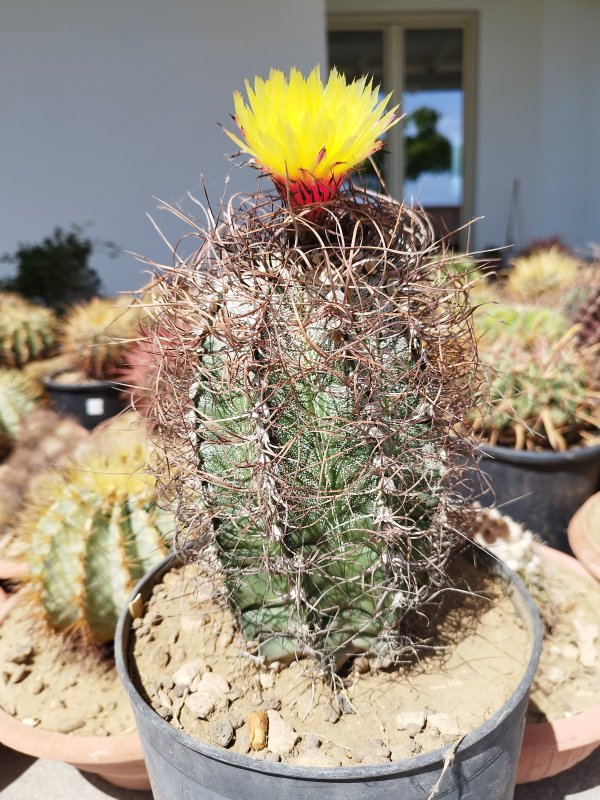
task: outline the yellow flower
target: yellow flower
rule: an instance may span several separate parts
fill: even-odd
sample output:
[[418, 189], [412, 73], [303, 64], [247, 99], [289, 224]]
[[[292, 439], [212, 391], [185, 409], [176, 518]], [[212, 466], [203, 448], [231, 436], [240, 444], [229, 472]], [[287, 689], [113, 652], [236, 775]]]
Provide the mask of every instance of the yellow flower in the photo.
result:
[[379, 138], [397, 121], [397, 106], [388, 111], [384, 110], [391, 95], [380, 100], [378, 90], [365, 76], [350, 83], [335, 69], [331, 70], [327, 84], [323, 84], [318, 65], [306, 79], [295, 67], [290, 71], [289, 80], [280, 70], [272, 69], [267, 81], [255, 76], [254, 89], [245, 81], [249, 106], [238, 91], [234, 93], [235, 121], [241, 130], [242, 139], [230, 132], [225, 131], [239, 147], [253, 157], [254, 164], [269, 174], [283, 197], [290, 197], [293, 204], [299, 206], [315, 202], [325, 202], [333, 197], [347, 174], [384, 144]]

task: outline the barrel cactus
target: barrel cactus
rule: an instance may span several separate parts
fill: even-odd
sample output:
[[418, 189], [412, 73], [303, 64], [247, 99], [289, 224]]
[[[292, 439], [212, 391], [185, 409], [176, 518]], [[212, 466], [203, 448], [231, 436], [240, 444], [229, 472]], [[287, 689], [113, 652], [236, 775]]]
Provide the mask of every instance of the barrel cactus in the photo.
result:
[[59, 331], [62, 352], [79, 371], [87, 378], [101, 380], [111, 379], [123, 362], [123, 356], [126, 349], [137, 336], [137, 328], [140, 317], [140, 306], [125, 296], [121, 298], [95, 298], [88, 302], [73, 307], [66, 316]]
[[0, 292], [0, 364], [11, 367], [19, 367], [34, 359], [44, 357], [55, 342], [56, 328], [56, 319], [54, 313], [49, 309], [38, 306], [25, 300], [18, 295], [8, 292]]
[[35, 383], [27, 378], [15, 369], [0, 368], [0, 451], [5, 451], [13, 445], [18, 435], [21, 422], [28, 414], [35, 410], [39, 403], [40, 390]]
[[90, 433], [71, 419], [60, 417], [50, 409], [41, 407], [28, 414], [22, 419], [13, 451], [4, 463], [0, 467], [0, 532], [12, 525], [30, 485], [40, 474], [51, 469], [69, 459], [88, 440]]
[[166, 554], [173, 527], [172, 517], [157, 506], [154, 479], [147, 473], [148, 447], [142, 432], [125, 430], [124, 422], [119, 422], [119, 430], [102, 442], [102, 434], [85, 453], [60, 470], [55, 470], [39, 479], [30, 492], [17, 532], [27, 543], [30, 591], [53, 629], [72, 634], [88, 642], [103, 644], [113, 639], [118, 615], [136, 581]]
[[600, 375], [595, 348], [582, 346], [577, 336], [578, 330], [562, 312], [542, 307], [515, 307], [495, 304], [481, 307], [475, 312], [475, 326], [479, 336], [479, 354], [489, 386], [486, 398], [470, 416], [472, 428], [491, 443], [523, 449], [544, 449], [565, 450], [569, 447], [579, 445], [600, 435], [600, 398], [598, 394]]
[[196, 232], [204, 242], [195, 256], [164, 276], [154, 348], [165, 351], [160, 372], [173, 391], [158, 396], [156, 414], [170, 471], [163, 490], [175, 500], [179, 522], [177, 545], [218, 560], [230, 603], [247, 638], [258, 643], [260, 655], [273, 661], [311, 653], [323, 666], [334, 667], [351, 653], [370, 652], [382, 663], [396, 662], [419, 643], [410, 625], [449, 583], [446, 567], [465, 540], [468, 515], [456, 488], [457, 454], [467, 445], [451, 430], [464, 415], [475, 372], [475, 348], [460, 280], [441, 281], [430, 223], [425, 216], [390, 200], [344, 186], [349, 169], [382, 145], [377, 139], [395, 120], [366, 79], [349, 84], [334, 69], [325, 87], [316, 70], [307, 80], [294, 70], [288, 79], [276, 71], [249, 91], [252, 108], [236, 95], [236, 112], [243, 139], [230, 134], [273, 179], [281, 197], [263, 190], [224, 211], [218, 226]]
[[507, 290], [511, 297], [520, 302], [541, 302], [546, 303], [564, 301], [564, 294], [575, 290], [582, 270], [581, 260], [555, 246], [548, 249], [540, 249], [528, 255], [515, 258], [507, 275]]

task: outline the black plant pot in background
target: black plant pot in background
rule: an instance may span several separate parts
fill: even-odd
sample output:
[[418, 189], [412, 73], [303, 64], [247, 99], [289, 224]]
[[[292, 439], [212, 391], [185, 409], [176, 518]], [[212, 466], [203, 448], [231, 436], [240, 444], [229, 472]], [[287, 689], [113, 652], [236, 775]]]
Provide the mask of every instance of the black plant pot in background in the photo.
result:
[[568, 523], [579, 507], [599, 488], [600, 476], [600, 445], [576, 448], [562, 452], [532, 452], [482, 444], [478, 446], [482, 455], [479, 466], [482, 474], [478, 476], [475, 470], [466, 478], [464, 492], [486, 507], [494, 506], [541, 537], [546, 544], [570, 554], [567, 536]]
[[[403, 761], [382, 765], [328, 768], [297, 766], [261, 761], [201, 742], [172, 727], [147, 702], [139, 682], [135, 662], [130, 652], [132, 615], [126, 605], [118, 622], [115, 640], [115, 654], [118, 671], [131, 701], [155, 800], [304, 800], [424, 800], [432, 791], [444, 769], [447, 747]], [[483, 724], [465, 737], [458, 747], [453, 760], [433, 794], [447, 800], [512, 800], [529, 690], [537, 667], [541, 650], [541, 626], [537, 610], [521, 581], [503, 565], [495, 562], [486, 552], [477, 557], [506, 583], [506, 592], [530, 635], [531, 647], [528, 664], [520, 683], [504, 705]], [[131, 599], [140, 594], [143, 602], [147, 601], [154, 587], [168, 570], [179, 563], [177, 556], [170, 556], [152, 570], [135, 587]]]
[[79, 384], [71, 384], [58, 382], [51, 377], [44, 379], [45, 387], [51, 398], [54, 408], [59, 414], [73, 417], [79, 421], [81, 425], [90, 430], [103, 421], [117, 415], [124, 409], [125, 405], [120, 393], [119, 385], [109, 381], [95, 381]]

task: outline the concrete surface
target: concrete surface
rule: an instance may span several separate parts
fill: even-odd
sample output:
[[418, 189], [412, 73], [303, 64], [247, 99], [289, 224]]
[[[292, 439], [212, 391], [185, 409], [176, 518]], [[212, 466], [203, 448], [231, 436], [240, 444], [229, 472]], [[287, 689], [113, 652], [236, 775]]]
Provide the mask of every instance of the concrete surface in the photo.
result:
[[[117, 800], [152, 800], [151, 792], [131, 791], [117, 788], [92, 775], [82, 773], [63, 763], [43, 759], [36, 760], [7, 748], [0, 746], [0, 800], [106, 800], [110, 798]], [[600, 800], [600, 747], [584, 762], [565, 773], [538, 783], [517, 787], [513, 800]]]

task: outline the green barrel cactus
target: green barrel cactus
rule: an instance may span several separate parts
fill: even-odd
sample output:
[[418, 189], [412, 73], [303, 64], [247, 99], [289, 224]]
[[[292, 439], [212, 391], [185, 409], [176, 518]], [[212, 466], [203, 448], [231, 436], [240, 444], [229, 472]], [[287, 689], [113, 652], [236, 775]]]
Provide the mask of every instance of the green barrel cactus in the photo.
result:
[[[292, 300], [285, 292], [270, 299], [271, 347], [284, 350], [284, 359], [270, 351], [249, 382], [239, 375], [237, 385], [228, 386], [232, 354], [224, 337], [210, 333], [200, 347], [202, 378], [194, 386], [198, 467], [205, 481], [206, 505], [216, 517], [215, 542], [247, 637], [264, 639], [263, 654], [276, 659], [302, 648], [307, 633], [312, 631], [310, 648], [327, 651], [368, 649], [379, 634], [392, 628], [407, 608], [396, 604], [398, 576], [386, 570], [377, 536], [397, 538], [386, 526], [387, 517], [401, 519], [404, 532], [410, 531], [411, 557], [425, 561], [431, 553], [428, 535], [442, 497], [442, 462], [433, 455], [428, 427], [431, 412], [416, 388], [398, 384], [415, 370], [417, 356], [411, 349], [407, 335], [390, 336], [386, 329], [364, 333], [359, 348], [340, 347], [328, 319], [315, 312], [315, 299], [300, 277]], [[251, 366], [252, 350], [237, 350], [238, 368]], [[377, 461], [387, 459], [395, 466], [389, 476]], [[296, 563], [302, 574], [293, 580], [287, 571]], [[291, 629], [298, 629], [297, 636], [278, 637], [274, 634]], [[355, 381], [365, 380], [362, 397], [357, 397]], [[221, 313], [227, 313], [231, 299], [225, 295]], [[355, 314], [355, 334], [360, 335], [361, 318]], [[298, 327], [296, 313], [307, 322]], [[375, 406], [368, 420], [370, 402]]]
[[0, 367], [0, 450], [7, 450], [13, 445], [19, 433], [21, 421], [39, 406], [40, 390], [35, 383], [27, 378], [17, 370]]
[[420, 644], [419, 622], [451, 584], [446, 567], [467, 539], [468, 515], [457, 489], [458, 457], [467, 445], [452, 431], [466, 413], [476, 374], [475, 351], [465, 287], [435, 248], [431, 224], [425, 215], [344, 184], [348, 171], [382, 146], [378, 138], [397, 120], [365, 78], [349, 84], [333, 69], [325, 87], [316, 69], [306, 80], [294, 69], [288, 79], [276, 70], [249, 90], [250, 107], [236, 94], [236, 119], [244, 139], [229, 134], [273, 180], [280, 197], [263, 191], [225, 207], [217, 225], [193, 233], [203, 243], [197, 253], [169, 271], [159, 287], [160, 305], [156, 312], [161, 378], [171, 389], [158, 395], [155, 413], [169, 471], [164, 490], [173, 498], [179, 520], [178, 545], [219, 563], [227, 597], [243, 631], [267, 660], [284, 660], [308, 653], [328, 670], [355, 652], [372, 652], [381, 665], [399, 660]]
[[87, 452], [64, 469], [56, 470], [38, 480], [29, 495], [18, 532], [27, 542], [30, 590], [50, 625], [56, 630], [74, 634], [86, 641], [102, 644], [113, 640], [118, 615], [137, 580], [167, 553], [174, 525], [171, 515], [157, 507], [154, 480], [146, 471], [149, 452], [142, 436], [119, 431], [105, 443], [99, 438]]
[[11, 367], [19, 367], [35, 359], [44, 357], [55, 343], [57, 322], [54, 313], [50, 310], [33, 304], [26, 301], [18, 295], [3, 291], [0, 295], [0, 364]]
[[600, 430], [600, 400], [597, 389], [599, 376], [595, 348], [582, 345], [577, 336], [578, 329], [562, 312], [542, 307], [512, 307], [497, 303], [482, 306], [475, 312], [475, 328], [479, 336], [479, 355], [488, 386], [484, 401], [470, 415], [472, 427], [492, 443], [522, 449], [545, 449], [564, 450], [596, 438]]
[[88, 302], [77, 305], [70, 309], [60, 326], [59, 335], [62, 353], [68, 358], [71, 364], [88, 378], [99, 380], [110, 380], [123, 364], [125, 351], [138, 337], [138, 327], [142, 313], [141, 306], [124, 296], [119, 298], [95, 298]]
[[[457, 453], [465, 447], [451, 429], [464, 416], [474, 372], [474, 349], [459, 281], [440, 286], [438, 262], [431, 261], [432, 235], [426, 219], [394, 203], [349, 192], [331, 201], [328, 211], [336, 219], [328, 244], [312, 239], [309, 222], [302, 247], [289, 244], [295, 221], [274, 203], [268, 215], [265, 197], [217, 233], [229, 264], [210, 264], [216, 238], [198, 256], [206, 259], [206, 270], [182, 269], [164, 287], [161, 330], [166, 331], [161, 375], [177, 392], [157, 397], [157, 424], [165, 439], [165, 452], [181, 471], [167, 489], [176, 494], [181, 530], [179, 539], [219, 558], [230, 603], [247, 638], [260, 643], [260, 653], [269, 660], [282, 660], [307, 652], [332, 665], [355, 652], [375, 652], [382, 663], [399, 658], [416, 640], [407, 632], [427, 603], [439, 595], [447, 564], [466, 539], [466, 513], [456, 492]], [[259, 241], [267, 225], [281, 233]], [[353, 272], [350, 266], [354, 253], [362, 266]], [[168, 358], [175, 348], [180, 359]]]

